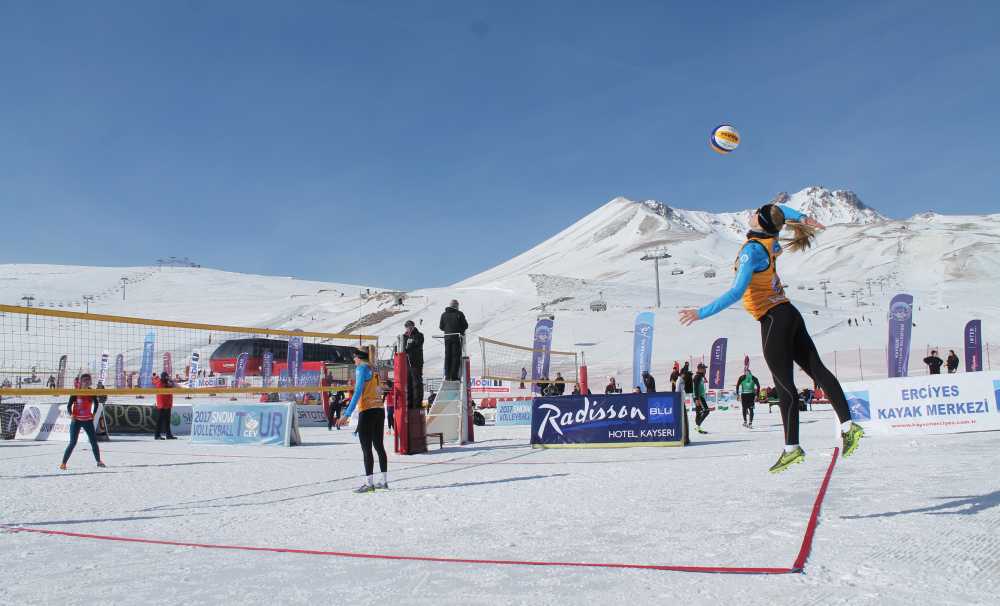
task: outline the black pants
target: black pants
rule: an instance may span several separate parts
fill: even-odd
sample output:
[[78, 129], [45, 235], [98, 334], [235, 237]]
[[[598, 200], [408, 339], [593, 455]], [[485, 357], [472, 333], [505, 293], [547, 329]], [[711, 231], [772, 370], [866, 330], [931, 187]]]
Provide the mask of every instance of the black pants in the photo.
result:
[[71, 422], [69, 431], [70, 441], [64, 453], [62, 463], [66, 464], [76, 446], [81, 428], [86, 432], [88, 438], [96, 461], [100, 463], [100, 453], [95, 431], [93, 421], [79, 421], [74, 419]]
[[784, 428], [786, 446], [799, 444], [799, 409], [798, 394], [794, 384], [793, 363], [798, 365], [827, 395], [841, 423], [851, 420], [850, 411], [840, 383], [822, 362], [814, 344], [806, 329], [803, 318], [797, 309], [789, 303], [783, 303], [769, 310], [761, 319], [762, 348], [765, 359], [775, 381]]
[[[752, 424], [754, 416], [755, 399], [754, 394], [741, 394], [742, 414], [744, 423], [748, 423]], [[748, 414], [749, 416], [749, 422], [748, 419]]]
[[387, 457], [383, 442], [385, 417], [385, 409], [380, 407], [360, 411], [358, 419], [358, 435], [363, 453], [365, 470], [366, 475], [372, 475], [374, 471], [374, 457], [372, 451], [373, 446], [378, 455], [380, 471], [384, 473], [387, 469]]
[[156, 426], [155, 437], [160, 437], [163, 433], [168, 437], [172, 437], [171, 422], [172, 408], [156, 408]]
[[696, 426], [700, 426], [705, 419], [709, 416], [710, 411], [706, 401], [702, 396], [696, 396], [694, 398], [696, 414]]
[[407, 378], [407, 398], [408, 408], [413, 409], [421, 407], [423, 398], [422, 366], [409, 366]]
[[457, 335], [452, 336], [446, 336], [444, 340], [445, 350], [445, 379], [451, 381], [459, 380], [461, 373], [462, 352], [461, 337]]

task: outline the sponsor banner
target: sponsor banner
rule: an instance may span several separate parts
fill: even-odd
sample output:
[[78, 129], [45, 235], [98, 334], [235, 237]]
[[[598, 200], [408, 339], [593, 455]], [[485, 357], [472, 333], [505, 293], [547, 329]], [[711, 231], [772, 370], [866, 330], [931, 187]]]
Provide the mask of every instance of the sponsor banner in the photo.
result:
[[58, 389], [63, 389], [65, 385], [66, 369], [67, 368], [68, 356], [67, 355], [63, 355], [59, 358], [58, 367], [56, 385]]
[[228, 384], [228, 378], [225, 376], [210, 376], [208, 377], [201, 377], [198, 381], [200, 387], [226, 387]]
[[532, 425], [532, 400], [524, 400], [522, 401], [496, 402], [495, 425], [500, 426], [527, 425]]
[[719, 338], [714, 341], [711, 351], [709, 378], [709, 389], [723, 389], [725, 385], [726, 355], [728, 339], [726, 338]]
[[888, 316], [888, 341], [887, 360], [889, 377], [907, 377], [908, 369], [912, 324], [913, 296], [908, 294], [898, 294], [891, 301]]
[[[549, 378], [551, 354], [550, 356], [554, 320], [550, 317], [538, 319], [534, 330], [533, 344], [532, 365], [531, 375], [532, 381], [536, 381]], [[532, 389], [533, 393], [540, 393], [539, 383], [532, 383]]]
[[246, 368], [249, 358], [249, 353], [245, 352], [241, 352], [237, 358], [233, 383], [234, 387], [241, 387], [246, 373]]
[[270, 383], [273, 371], [273, 352], [269, 350], [264, 352], [262, 359], [262, 367], [261, 376], [262, 386], [266, 387], [270, 386]]
[[191, 437], [192, 443], [215, 444], [248, 444], [286, 446], [291, 446], [293, 403], [274, 403], [272, 404], [194, 404]]
[[144, 340], [139, 377], [139, 388], [149, 388], [153, 387], [152, 382], [153, 362], [155, 345], [155, 331], [148, 331]]
[[580, 447], [665, 446], [684, 445], [685, 412], [677, 393], [667, 393], [547, 397], [535, 398], [532, 403], [532, 423], [531, 444], [538, 447]]
[[996, 406], [1000, 397], [1000, 372], [979, 372], [854, 382], [843, 384], [853, 420], [863, 426], [867, 432], [875, 434], [903, 435], [952, 433], [989, 430], [1000, 430], [1000, 412]]
[[303, 357], [303, 342], [302, 337], [290, 337], [287, 352], [287, 363], [288, 375], [291, 379], [287, 386], [298, 386]]
[[116, 355], [115, 366], [115, 388], [118, 389], [124, 388], [126, 383], [125, 379], [124, 362], [124, 355], [120, 353]]
[[24, 406], [24, 402], [16, 402], [4, 401], [0, 403], [0, 439], [5, 440], [10, 440], [15, 439], [20, 416]]
[[299, 426], [325, 427], [328, 425], [324, 410], [322, 405], [297, 405], [296, 410]]
[[193, 351], [190, 358], [188, 381], [188, 387], [198, 387], [200, 384], [200, 377], [197, 375], [200, 371], [200, 353], [196, 351]]
[[965, 326], [964, 335], [966, 372], [978, 372], [983, 370], [982, 358], [983, 354], [982, 347], [981, 330], [981, 320], [970, 320]]
[[734, 410], [741, 410], [740, 401], [736, 391], [724, 390], [708, 390], [706, 399], [710, 404], [714, 405], [715, 409], [721, 411], [726, 411], [731, 408]]
[[[72, 418], [68, 411], [66, 402], [60, 403], [26, 404], [22, 410], [17, 429], [16, 439], [41, 441], [52, 440], [69, 442], [69, 431]], [[94, 419], [95, 430], [98, 426], [104, 406], [99, 404]]]
[[102, 352], [100, 360], [98, 379], [98, 385], [107, 385], [107, 377], [110, 360], [110, 356], [108, 352]]
[[[124, 404], [109, 402], [104, 405], [104, 419], [110, 434], [154, 434], [156, 430], [157, 411], [154, 405]], [[175, 406], [171, 410], [171, 434], [176, 435], [189, 435], [191, 431], [192, 411], [192, 405]]]
[[642, 376], [643, 372], [650, 371], [652, 351], [655, 316], [652, 312], [642, 312], [636, 316], [633, 334], [633, 379], [630, 388], [638, 386], [644, 394], [646, 389]]
[[479, 377], [472, 377], [470, 384], [471, 391], [474, 393], [510, 393], [511, 389], [505, 382], [494, 379], [486, 379]]

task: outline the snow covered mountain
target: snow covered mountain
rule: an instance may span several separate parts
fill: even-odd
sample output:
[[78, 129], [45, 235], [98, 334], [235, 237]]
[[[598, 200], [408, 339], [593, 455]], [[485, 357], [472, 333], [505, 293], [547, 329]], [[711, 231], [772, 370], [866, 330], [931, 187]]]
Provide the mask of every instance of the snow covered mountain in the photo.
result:
[[[717, 336], [728, 336], [732, 355], [760, 353], [756, 326], [737, 305], [706, 322], [683, 329], [676, 320], [677, 308], [704, 305], [730, 286], [733, 262], [746, 231], [749, 212], [717, 213], [679, 209], [657, 202], [615, 198], [538, 245], [493, 268], [448, 287], [417, 290], [403, 294], [367, 287], [238, 274], [199, 268], [95, 268], [19, 265], [0, 266], [3, 303], [17, 303], [22, 294], [34, 294], [41, 303], [78, 305], [80, 293], [98, 294], [90, 309], [100, 313], [336, 332], [347, 330], [379, 335], [383, 345], [391, 344], [406, 320], [414, 320], [428, 336], [436, 333], [439, 315], [451, 298], [458, 298], [470, 322], [470, 349], [475, 373], [481, 368], [476, 338], [481, 336], [528, 344], [540, 310], [556, 314], [553, 349], [586, 351], [593, 375], [630, 373], [632, 323], [637, 312], [656, 307], [653, 264], [641, 258], [652, 251], [671, 255], [659, 263], [662, 307], [657, 315], [654, 360], [660, 367], [689, 356], [703, 356]], [[885, 310], [888, 300], [899, 291], [914, 293], [918, 306], [913, 344], [959, 347], [963, 323], [974, 317], [982, 318], [986, 341], [1000, 341], [1000, 215], [958, 216], [923, 213], [907, 220], [890, 220], [863, 204], [853, 193], [813, 187], [776, 199], [808, 213], [828, 225], [808, 252], [782, 255], [778, 269], [791, 298], [806, 316], [820, 352], [865, 350], [868, 360], [858, 373], [884, 368]], [[444, 354], [440, 339], [426, 339], [427, 376], [434, 376]], [[127, 287], [127, 301], [121, 302], [120, 277], [127, 273], [135, 278]], [[847, 319], [866, 317], [864, 328], [848, 327]], [[590, 303], [603, 300], [608, 311], [591, 312]]]

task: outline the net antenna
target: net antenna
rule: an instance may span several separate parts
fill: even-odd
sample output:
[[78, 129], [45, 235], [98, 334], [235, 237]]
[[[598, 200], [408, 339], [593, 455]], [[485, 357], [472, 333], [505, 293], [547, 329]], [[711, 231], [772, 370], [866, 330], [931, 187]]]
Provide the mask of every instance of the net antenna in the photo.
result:
[[[555, 379], [557, 373], [561, 374], [567, 384], [579, 383], [579, 366], [577, 353], [535, 348], [479, 337], [483, 364], [482, 378], [486, 379], [504, 381], [521, 384], [550, 383]], [[532, 367], [537, 354], [549, 354], [549, 372], [547, 377], [532, 378]]]

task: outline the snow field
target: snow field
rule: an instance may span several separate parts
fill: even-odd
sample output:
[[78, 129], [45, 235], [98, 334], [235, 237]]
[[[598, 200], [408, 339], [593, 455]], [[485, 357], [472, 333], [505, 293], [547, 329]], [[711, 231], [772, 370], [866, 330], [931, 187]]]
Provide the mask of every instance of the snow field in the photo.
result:
[[[186, 439], [158, 443], [147, 437], [123, 437], [101, 445], [108, 468], [98, 471], [86, 446], [77, 448], [67, 473], [56, 470], [64, 443], [0, 442], [1, 523], [15, 526], [187, 542], [457, 558], [653, 564], [788, 567], [796, 557], [809, 514], [835, 445], [831, 411], [802, 413], [802, 435], [807, 461], [777, 476], [766, 473], [782, 444], [779, 414], [759, 405], [754, 431], [741, 428], [739, 413], [715, 411], [704, 424], [711, 433], [685, 448], [534, 450], [528, 446], [528, 427], [476, 427], [479, 443], [408, 457], [390, 454], [391, 490], [366, 496], [350, 493], [361, 481], [361, 450], [351, 432], [304, 427], [305, 446], [291, 449], [192, 445]], [[572, 603], [581, 595], [587, 603], [659, 603], [683, 598], [685, 603], [990, 603], [1000, 587], [1000, 483], [995, 470], [1000, 433], [976, 433], [915, 438], [866, 438], [856, 456], [837, 462], [805, 573], [773, 577], [624, 570], [395, 561], [108, 542], [89, 539], [0, 532], [0, 552], [7, 580], [0, 588], [3, 603], [115, 603], [319, 602], [435, 604]]]

